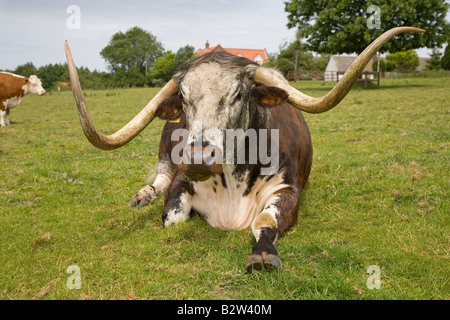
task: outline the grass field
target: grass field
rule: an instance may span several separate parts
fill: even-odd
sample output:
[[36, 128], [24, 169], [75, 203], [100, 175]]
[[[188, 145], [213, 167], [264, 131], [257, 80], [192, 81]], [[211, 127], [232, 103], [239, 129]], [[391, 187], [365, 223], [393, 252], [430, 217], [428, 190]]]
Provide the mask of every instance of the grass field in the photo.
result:
[[[298, 224], [278, 240], [277, 249], [285, 267], [281, 271], [245, 273], [244, 264], [254, 242], [251, 230], [227, 231], [212, 228], [198, 216], [170, 228], [162, 228], [161, 216], [163, 199], [159, 198], [153, 206], [138, 210], [127, 206], [132, 196], [142, 187], [156, 166], [159, 137], [164, 122], [156, 120], [138, 137], [121, 149], [107, 152], [96, 149], [85, 138], [80, 127], [71, 92], [52, 93], [42, 97], [25, 97], [21, 105], [11, 112], [11, 127], [0, 127], [0, 299], [450, 299], [449, 238], [449, 218], [450, 78], [409, 79], [383, 80], [379, 89], [354, 88], [338, 107], [325, 114], [306, 116], [312, 135], [314, 150], [313, 169], [301, 204]], [[158, 90], [154, 89], [126, 89], [85, 92], [92, 116], [101, 131], [111, 133], [131, 119]], [[294, 84], [308, 95], [321, 96], [331, 88], [332, 83], [302, 82]], [[79, 267], [82, 288], [70, 290], [66, 284], [71, 274], [65, 271], [74, 264]], [[380, 289], [368, 288], [375, 275], [366, 272], [370, 266], [379, 267]]]

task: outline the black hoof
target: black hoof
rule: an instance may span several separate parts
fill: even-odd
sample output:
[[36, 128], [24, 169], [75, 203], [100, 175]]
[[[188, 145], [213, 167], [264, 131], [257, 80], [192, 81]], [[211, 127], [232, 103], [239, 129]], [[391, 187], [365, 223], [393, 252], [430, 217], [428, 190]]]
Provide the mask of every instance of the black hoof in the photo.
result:
[[264, 264], [263, 260], [261, 255], [255, 254], [251, 254], [253, 255], [248, 256], [246, 263], [246, 268], [247, 272], [252, 272], [252, 270], [260, 270], [263, 268]]
[[252, 270], [259, 270], [264, 269], [268, 271], [270, 271], [283, 268], [282, 267], [282, 263], [280, 259], [277, 255], [273, 254], [268, 254], [265, 252], [261, 253], [263, 254], [252, 254], [247, 258], [246, 267], [247, 272], [252, 272]]
[[264, 257], [263, 255], [264, 264], [264, 268], [269, 271], [270, 271], [283, 268], [282, 267], [282, 263], [281, 260], [277, 255], [269, 254]]

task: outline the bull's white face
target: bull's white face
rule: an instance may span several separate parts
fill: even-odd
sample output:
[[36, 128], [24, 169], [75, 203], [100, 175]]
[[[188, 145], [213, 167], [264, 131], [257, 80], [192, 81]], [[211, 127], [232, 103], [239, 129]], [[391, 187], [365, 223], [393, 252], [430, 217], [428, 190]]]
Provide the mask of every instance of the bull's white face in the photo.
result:
[[208, 133], [215, 132], [224, 134], [226, 129], [246, 128], [249, 122], [248, 103], [245, 98], [245, 92], [242, 69], [225, 68], [214, 62], [201, 64], [186, 73], [180, 85], [180, 92], [183, 98], [183, 108], [186, 115], [187, 128], [189, 132], [188, 144], [203, 138], [220, 148], [222, 147], [220, 141], [215, 141], [214, 135], [208, 137]]
[[31, 75], [28, 79], [27, 84], [26, 84], [24, 89], [26, 94], [42, 95], [46, 93], [46, 92], [42, 86], [41, 80], [34, 75]]

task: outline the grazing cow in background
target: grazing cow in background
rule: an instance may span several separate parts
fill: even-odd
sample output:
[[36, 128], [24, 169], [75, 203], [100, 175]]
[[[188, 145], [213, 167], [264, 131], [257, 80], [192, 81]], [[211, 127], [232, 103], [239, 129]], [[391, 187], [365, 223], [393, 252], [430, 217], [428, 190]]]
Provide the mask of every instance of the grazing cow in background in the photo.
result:
[[[162, 132], [157, 175], [153, 185], [142, 188], [132, 199], [129, 205], [141, 207], [152, 203], [158, 195], [166, 194], [162, 216], [164, 226], [184, 222], [193, 210], [198, 213], [212, 226], [227, 229], [239, 229], [251, 227], [256, 241], [246, 263], [246, 270], [280, 268], [282, 264], [275, 247], [276, 239], [296, 223], [302, 190], [308, 179], [312, 162], [312, 147], [310, 133], [300, 110], [311, 113], [320, 113], [330, 110], [344, 98], [367, 64], [377, 51], [394, 36], [403, 32], [424, 32], [424, 30], [408, 27], [390, 29], [374, 41], [353, 63], [343, 77], [329, 93], [320, 98], [310, 97], [294, 88], [276, 71], [264, 68], [247, 59], [222, 52], [213, 52], [186, 63], [136, 117], [116, 133], [106, 136], [98, 131], [89, 114], [69, 47], [66, 41], [66, 52], [73, 91], [82, 128], [89, 141], [98, 148], [109, 150], [121, 147], [135, 137], [156, 117], [167, 120]], [[259, 146], [259, 152], [254, 153], [254, 146]], [[239, 142], [234, 144], [236, 136]]]
[[24, 95], [28, 94], [41, 95], [46, 93], [42, 86], [41, 80], [34, 75], [27, 77], [22, 76], [6, 72], [0, 72], [0, 125], [3, 126], [10, 125], [9, 116], [10, 110], [20, 104]]

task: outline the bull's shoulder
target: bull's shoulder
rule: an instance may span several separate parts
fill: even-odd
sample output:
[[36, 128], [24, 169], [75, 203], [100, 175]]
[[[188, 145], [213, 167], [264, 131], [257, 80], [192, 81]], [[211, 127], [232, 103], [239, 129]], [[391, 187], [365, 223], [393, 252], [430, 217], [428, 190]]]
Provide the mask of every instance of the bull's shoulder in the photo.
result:
[[6, 100], [13, 97], [23, 96], [25, 92], [22, 87], [26, 84], [27, 77], [25, 77], [6, 72], [0, 72], [0, 100]]
[[[268, 135], [275, 133], [278, 137], [278, 144], [276, 148], [279, 158], [279, 169], [285, 171], [286, 180], [288, 184], [303, 184], [304, 178], [308, 176], [311, 165], [313, 151], [310, 131], [301, 111], [292, 106], [288, 102], [284, 102], [269, 108], [263, 106], [258, 109], [259, 119], [258, 123], [259, 129], [268, 129]], [[272, 142], [272, 139], [267, 140]]]

